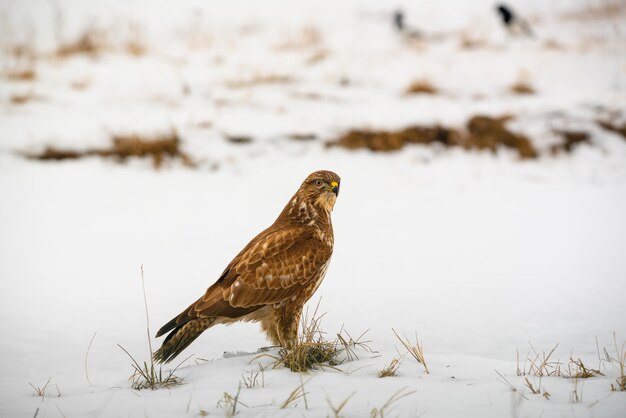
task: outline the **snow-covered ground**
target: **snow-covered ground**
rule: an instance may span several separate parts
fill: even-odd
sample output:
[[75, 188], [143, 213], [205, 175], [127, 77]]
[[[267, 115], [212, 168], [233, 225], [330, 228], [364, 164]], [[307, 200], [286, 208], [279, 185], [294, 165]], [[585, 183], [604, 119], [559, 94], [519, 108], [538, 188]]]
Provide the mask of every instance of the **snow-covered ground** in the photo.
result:
[[[334, 409], [350, 396], [340, 416], [368, 417], [395, 394], [407, 394], [384, 411], [385, 416], [464, 417], [621, 417], [626, 415], [626, 392], [611, 391], [619, 372], [604, 359], [603, 346], [615, 357], [613, 332], [619, 345], [626, 340], [626, 139], [599, 127], [596, 120], [626, 121], [626, 7], [599, 1], [513, 2], [534, 27], [535, 39], [510, 38], [496, 20], [491, 1], [396, 2], [352, 1], [107, 2], [7, 0], [0, 2], [3, 47], [0, 110], [0, 417], [222, 416], [230, 410], [220, 400], [239, 391], [238, 416], [335, 416]], [[225, 352], [253, 353], [267, 343], [252, 323], [210, 329], [184, 352], [194, 356], [176, 372], [185, 384], [169, 389], [133, 392], [127, 379], [132, 370], [120, 344], [141, 361], [148, 358], [140, 268], [143, 264], [152, 333], [201, 294], [249, 239], [271, 223], [308, 173], [329, 168], [342, 176], [342, 189], [334, 211], [335, 251], [326, 279], [312, 300], [326, 313], [322, 325], [330, 338], [344, 326], [354, 337], [365, 331], [374, 353], [358, 350], [359, 360], [302, 375], [283, 368], [263, 371], [255, 388], [247, 388], [243, 380], [271, 360], [251, 354], [224, 357]], [[530, 137], [543, 156], [523, 162], [510, 150], [495, 154], [415, 146], [384, 154], [324, 147], [325, 142], [352, 128], [393, 129], [415, 124], [459, 126], [476, 114], [515, 116], [509, 127]], [[53, 146], [80, 150], [109, 146], [111, 135], [123, 133], [155, 134], [178, 131], [184, 149], [197, 163], [196, 169], [174, 162], [156, 171], [147, 159], [122, 164], [94, 157], [73, 161], [45, 162], [27, 160], [20, 154]], [[533, 348], [541, 354], [559, 344], [552, 357], [565, 370], [571, 356], [606, 374], [588, 379], [525, 376], [542, 394], [533, 394], [517, 371]], [[96, 56], [53, 57], [58, 44], [76, 39], [89, 24], [103, 31], [107, 46]], [[391, 329], [422, 340], [430, 375], [410, 357], [403, 357], [398, 377], [378, 378], [376, 374], [403, 350]], [[588, 131], [591, 143], [554, 157], [548, 151], [561, 129]], [[430, 35], [423, 41], [404, 40], [391, 26], [391, 14], [402, 5], [409, 23]], [[406, 86], [419, 79], [429, 80], [441, 93], [406, 97]], [[36, 58], [14, 57], [6, 49], [24, 43], [37, 48]], [[508, 87], [520, 79], [532, 85], [537, 94], [517, 96]], [[280, 409], [293, 390], [303, 383], [307, 395]], [[6, 74], [33, 69], [32, 80], [14, 80]], [[45, 398], [37, 397], [29, 384], [42, 387], [50, 379]], [[251, 137], [249, 144], [231, 144], [226, 135]], [[131, 39], [145, 50], [137, 56], [126, 52]], [[287, 139], [294, 134], [316, 135], [312, 142]], [[495, 370], [519, 390], [513, 392]]]

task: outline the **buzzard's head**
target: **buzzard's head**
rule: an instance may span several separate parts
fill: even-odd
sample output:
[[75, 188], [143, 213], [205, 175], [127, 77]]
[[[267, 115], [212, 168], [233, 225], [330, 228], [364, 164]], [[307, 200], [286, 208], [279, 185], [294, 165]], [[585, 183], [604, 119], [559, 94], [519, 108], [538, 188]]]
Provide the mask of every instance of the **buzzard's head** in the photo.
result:
[[340, 184], [340, 177], [333, 172], [323, 170], [314, 172], [307, 177], [301, 186], [299, 192], [306, 201], [311, 202], [329, 212], [332, 210], [339, 192]]

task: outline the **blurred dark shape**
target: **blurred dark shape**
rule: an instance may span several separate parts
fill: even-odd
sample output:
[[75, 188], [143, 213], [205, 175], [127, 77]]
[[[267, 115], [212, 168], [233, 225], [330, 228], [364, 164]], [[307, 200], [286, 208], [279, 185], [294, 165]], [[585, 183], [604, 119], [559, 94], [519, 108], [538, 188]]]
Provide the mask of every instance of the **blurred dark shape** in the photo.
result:
[[517, 14], [508, 6], [504, 4], [500, 4], [496, 6], [496, 11], [500, 17], [504, 26], [511, 35], [516, 36], [525, 36], [532, 37], [533, 33], [528, 22]]
[[410, 38], [421, 38], [422, 36], [421, 32], [415, 28], [406, 27], [404, 13], [401, 9], [397, 9], [393, 15], [393, 21], [395, 29], [399, 32], [402, 36]]
[[591, 144], [590, 136], [588, 132], [580, 131], [567, 131], [555, 131], [555, 134], [559, 135], [562, 139], [561, 143], [552, 145], [550, 150], [553, 155], [557, 155], [564, 152], [570, 153], [577, 147], [581, 144]]
[[512, 23], [513, 19], [513, 15], [512, 11], [505, 5], [501, 4], [497, 6], [497, 10], [501, 17], [505, 26], [509, 26]]
[[234, 144], [248, 144], [253, 142], [253, 138], [249, 136], [241, 135], [240, 136], [234, 135], [225, 135], [226, 140]]
[[598, 121], [598, 123], [603, 129], [608, 130], [622, 136], [626, 141], [626, 122], [625, 122], [620, 126], [617, 124], [610, 121], [604, 121], [600, 120], [602, 121]]
[[394, 13], [394, 22], [396, 29], [400, 32], [404, 30], [404, 14], [402, 10], [396, 10]]
[[469, 119], [465, 125], [469, 134], [466, 138], [463, 145], [467, 149], [489, 150], [495, 154], [499, 146], [503, 146], [507, 148], [516, 150], [521, 159], [533, 159], [538, 157], [539, 155], [529, 138], [523, 135], [512, 132], [506, 127], [506, 123], [513, 118], [508, 115], [497, 117], [478, 115]]

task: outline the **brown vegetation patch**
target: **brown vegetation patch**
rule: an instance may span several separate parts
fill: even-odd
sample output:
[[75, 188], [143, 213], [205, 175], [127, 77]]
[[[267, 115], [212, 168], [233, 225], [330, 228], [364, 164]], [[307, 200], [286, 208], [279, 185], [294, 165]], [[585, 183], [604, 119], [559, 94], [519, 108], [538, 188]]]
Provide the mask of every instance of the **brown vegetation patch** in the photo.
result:
[[543, 44], [543, 48], [549, 50], [553, 50], [557, 51], [560, 50], [564, 50], [565, 48], [563, 44], [555, 39], [549, 38], [545, 40]]
[[47, 146], [44, 151], [38, 154], [26, 154], [27, 158], [40, 160], [45, 161], [57, 161], [71, 159], [77, 159], [86, 156], [86, 152], [64, 149], [56, 148], [51, 146]]
[[598, 125], [602, 127], [603, 129], [608, 130], [617, 134], [621, 136], [625, 139], [626, 139], [626, 122], [624, 123], [620, 126], [613, 123], [609, 121], [597, 121]]
[[373, 151], [393, 151], [401, 149], [407, 144], [426, 144], [439, 143], [449, 146], [459, 144], [460, 136], [457, 131], [436, 126], [429, 127], [419, 126], [413, 126], [397, 131], [383, 131], [353, 130], [348, 132], [336, 140], [330, 143], [331, 146], [340, 146], [349, 149], [367, 148]]
[[379, 152], [395, 151], [401, 149], [408, 144], [439, 144], [446, 147], [462, 146], [466, 149], [490, 150], [494, 152], [501, 146], [516, 150], [522, 159], [536, 158], [538, 154], [529, 139], [525, 136], [513, 133], [506, 128], [505, 124], [511, 117], [502, 117], [474, 116], [467, 122], [465, 131], [439, 126], [414, 126], [396, 131], [353, 130], [346, 133], [337, 139], [329, 143], [328, 146], [338, 146], [349, 149], [357, 149], [364, 148]]
[[480, 38], [474, 37], [464, 32], [461, 37], [460, 45], [461, 49], [471, 50], [474, 49], [478, 49], [486, 46], [487, 42], [484, 38]]
[[512, 132], [506, 128], [505, 123], [512, 118], [508, 116], [499, 117], [495, 118], [486, 116], [474, 116], [467, 122], [466, 127], [469, 134], [465, 139], [464, 144], [465, 148], [470, 149], [488, 149], [495, 153], [500, 145], [517, 151], [521, 159], [530, 159], [538, 157], [538, 153], [533, 146], [530, 140], [525, 136], [518, 134]]
[[586, 21], [595, 20], [605, 20], [615, 19], [622, 15], [626, 14], [626, 3], [622, 0], [613, 0], [609, 1], [597, 2], [597, 4], [593, 4], [589, 3], [580, 9], [562, 14], [562, 18], [565, 20]]
[[28, 93], [19, 94], [15, 94], [10, 97], [10, 100], [11, 104], [16, 105], [22, 105], [27, 103], [35, 99], [37, 97], [31, 92], [26, 92]]
[[519, 80], [510, 86], [510, 91], [515, 94], [520, 95], [531, 95], [536, 93], [536, 90], [527, 82], [523, 80]]
[[70, 83], [70, 87], [75, 90], [81, 91], [87, 89], [91, 83], [92, 82], [88, 79], [78, 79], [80, 80], [75, 80]]
[[294, 141], [304, 142], [305, 141], [313, 141], [317, 139], [317, 135], [313, 133], [295, 133], [287, 135], [287, 138]]
[[590, 137], [589, 133], [582, 131], [556, 131], [554, 132], [562, 138], [562, 142], [558, 144], [553, 145], [550, 150], [553, 155], [556, 155], [560, 153], [565, 152], [569, 153], [573, 151], [579, 144], [591, 144]]
[[422, 80], [417, 80], [410, 84], [408, 88], [406, 89], [405, 94], [408, 95], [424, 94], [433, 95], [438, 93], [438, 89], [434, 86], [427, 80], [421, 79]]
[[23, 69], [19, 69], [9, 70], [4, 73], [5, 77], [10, 80], [19, 81], [32, 81], [36, 79], [36, 71], [32, 68], [25, 68]]
[[115, 135], [112, 139], [112, 144], [110, 148], [102, 149], [89, 149], [81, 151], [48, 147], [41, 153], [37, 154], [26, 154], [27, 158], [44, 161], [55, 160], [77, 159], [92, 156], [98, 156], [106, 158], [113, 158], [120, 162], [124, 162], [131, 157], [151, 158], [155, 168], [160, 168], [165, 161], [179, 159], [185, 166], [192, 167], [196, 165], [189, 156], [180, 149], [181, 140], [176, 132], [172, 132], [152, 137], [148, 137], [136, 134], [126, 135]]
[[124, 48], [126, 52], [130, 55], [137, 57], [144, 55], [146, 52], [146, 48], [144, 44], [143, 43], [136, 39], [130, 39], [125, 43]]
[[279, 84], [287, 84], [293, 82], [293, 78], [287, 75], [275, 74], [261, 74], [248, 79], [235, 80], [226, 82], [226, 86], [230, 88], [247, 88], [256, 86], [260, 85]]
[[329, 52], [328, 51], [324, 49], [320, 49], [311, 54], [305, 61], [307, 65], [314, 65], [325, 60], [329, 56]]
[[6, 79], [14, 81], [26, 82], [33, 81], [38, 77], [35, 69], [36, 65], [37, 53], [34, 48], [30, 43], [25, 43], [23, 44], [16, 44], [5, 48], [3, 52], [6, 52], [6, 59], [2, 66], [3, 68], [2, 74]]
[[61, 44], [56, 51], [56, 55], [61, 58], [66, 58], [71, 56], [85, 54], [83, 55], [95, 56], [101, 53], [107, 46], [106, 37], [105, 32], [94, 27], [89, 27], [83, 31], [81, 35], [75, 40], [67, 42]]
[[322, 41], [322, 36], [319, 30], [313, 26], [305, 26], [294, 36], [289, 36], [282, 42], [275, 46], [275, 49], [280, 51], [293, 50], [304, 50], [313, 48], [319, 46]]

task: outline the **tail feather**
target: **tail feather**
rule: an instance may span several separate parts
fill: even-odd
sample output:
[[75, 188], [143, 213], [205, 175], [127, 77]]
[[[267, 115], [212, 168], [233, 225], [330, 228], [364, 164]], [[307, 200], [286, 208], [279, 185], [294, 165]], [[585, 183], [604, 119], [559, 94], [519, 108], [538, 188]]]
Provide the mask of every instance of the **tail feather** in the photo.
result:
[[153, 355], [153, 360], [160, 363], [168, 363], [181, 353], [187, 347], [203, 332], [214, 324], [216, 317], [208, 318], [196, 318], [177, 327], [167, 336], [162, 345]]

